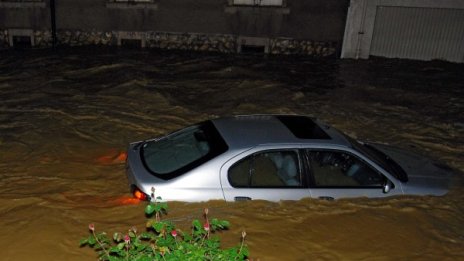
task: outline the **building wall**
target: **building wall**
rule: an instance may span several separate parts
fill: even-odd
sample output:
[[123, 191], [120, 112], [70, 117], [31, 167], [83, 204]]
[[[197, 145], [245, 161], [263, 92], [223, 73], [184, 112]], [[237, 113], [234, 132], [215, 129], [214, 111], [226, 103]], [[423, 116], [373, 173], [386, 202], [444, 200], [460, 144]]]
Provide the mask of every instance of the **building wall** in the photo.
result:
[[5, 28], [18, 28], [41, 29], [46, 28], [50, 26], [50, 14], [45, 2], [29, 2], [25, 3], [17, 2], [6, 2], [4, 0], [0, 2], [0, 27]]
[[393, 58], [402, 58], [424, 60], [438, 59], [456, 62], [464, 62], [464, 0], [443, 0], [439, 1], [431, 0], [351, 0], [348, 13], [341, 58], [368, 58], [372, 55]]
[[[112, 0], [56, 0], [56, 24], [59, 43], [76, 45], [92, 43], [103, 44], [121, 44], [121, 37], [139, 39], [145, 47], [158, 46], [163, 44], [153, 44], [153, 35], [171, 35], [165, 39], [180, 38], [198, 41], [202, 38], [217, 42], [221, 35], [224, 39], [224, 50], [236, 51], [247, 45], [263, 45], [267, 51], [277, 53], [281, 50], [285, 53], [311, 54], [310, 49], [317, 55], [333, 55], [340, 52], [345, 24], [345, 19], [349, 0], [286, 0], [284, 7], [259, 7], [231, 5], [232, 0], [155, 0], [151, 3], [132, 4], [116, 2]], [[50, 0], [34, 2], [15, 2], [19, 0], [1, 0], [0, 7], [0, 46], [3, 37], [11, 40], [11, 32], [18, 33], [20, 29], [27, 35], [27, 30], [33, 30], [34, 45], [47, 46], [52, 42], [46, 37], [51, 37]], [[193, 34], [186, 38], [185, 34]]]

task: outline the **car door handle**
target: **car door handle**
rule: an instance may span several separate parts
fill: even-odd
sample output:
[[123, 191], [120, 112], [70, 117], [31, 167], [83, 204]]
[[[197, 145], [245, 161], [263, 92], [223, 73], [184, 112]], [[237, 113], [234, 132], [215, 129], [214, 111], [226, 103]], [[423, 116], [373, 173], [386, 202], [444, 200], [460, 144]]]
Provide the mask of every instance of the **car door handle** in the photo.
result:
[[249, 197], [242, 196], [238, 196], [233, 199], [236, 201], [247, 201], [252, 199]]
[[333, 201], [335, 199], [333, 197], [327, 196], [320, 196], [319, 199], [330, 201]]

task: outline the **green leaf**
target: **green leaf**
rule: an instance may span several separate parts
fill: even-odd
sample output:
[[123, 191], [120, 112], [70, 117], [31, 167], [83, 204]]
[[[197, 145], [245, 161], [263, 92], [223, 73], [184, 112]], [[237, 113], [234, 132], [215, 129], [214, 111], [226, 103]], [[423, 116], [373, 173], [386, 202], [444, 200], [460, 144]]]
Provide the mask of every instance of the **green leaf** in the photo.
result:
[[110, 254], [111, 253], [118, 253], [122, 250], [120, 249], [116, 246], [112, 247], [109, 249]]
[[162, 222], [156, 222], [158, 223], [154, 223], [152, 226], [155, 231], [159, 233], [161, 232], [165, 224]]
[[121, 238], [121, 234], [116, 232], [116, 233], [113, 234], [113, 240], [116, 242], [118, 242], [122, 240]]
[[201, 222], [197, 219], [196, 219], [192, 221], [192, 225], [194, 229], [199, 230], [203, 227], [202, 226]]
[[161, 209], [165, 211], [168, 209], [168, 206], [166, 202], [162, 202], [164, 203], [159, 203]]
[[145, 239], [152, 239], [153, 237], [153, 235], [151, 233], [147, 232], [143, 232], [140, 234], [140, 238]]
[[88, 243], [88, 239], [81, 239], [79, 245], [82, 246], [86, 245]]
[[221, 226], [223, 226], [225, 228], [229, 228], [230, 226], [230, 222], [229, 221], [221, 220], [220, 222]]
[[246, 257], [250, 256], [249, 255], [249, 249], [246, 247], [242, 248], [242, 249], [241, 253]]
[[150, 205], [147, 205], [145, 209], [145, 213], [148, 215], [152, 215], [155, 211], [155, 206], [152, 204], [148, 204]]
[[142, 256], [138, 258], [137, 257], [136, 261], [152, 261], [153, 259], [152, 257], [146, 256]]
[[139, 252], [145, 250], [148, 246], [144, 244], [134, 244], [135, 248], [136, 246], [136, 251]]
[[191, 235], [186, 233], [182, 235], [184, 236], [183, 237], [184, 241], [191, 241], [193, 239]]
[[91, 246], [93, 246], [97, 243], [95, 238], [93, 235], [89, 237], [88, 240], [88, 244]]
[[122, 242], [118, 244], [117, 247], [120, 251], [121, 250], [125, 247], [125, 242]]
[[119, 261], [123, 259], [117, 258], [119, 257], [109, 256], [108, 259], [110, 261]]

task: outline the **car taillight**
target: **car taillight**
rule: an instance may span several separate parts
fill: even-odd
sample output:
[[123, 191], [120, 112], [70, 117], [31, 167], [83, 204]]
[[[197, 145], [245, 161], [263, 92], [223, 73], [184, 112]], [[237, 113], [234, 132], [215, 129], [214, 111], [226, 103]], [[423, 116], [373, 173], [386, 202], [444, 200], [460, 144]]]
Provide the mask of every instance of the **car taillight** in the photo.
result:
[[133, 191], [133, 196], [138, 199], [143, 201], [147, 201], [150, 200], [149, 196], [136, 187], [135, 187]]

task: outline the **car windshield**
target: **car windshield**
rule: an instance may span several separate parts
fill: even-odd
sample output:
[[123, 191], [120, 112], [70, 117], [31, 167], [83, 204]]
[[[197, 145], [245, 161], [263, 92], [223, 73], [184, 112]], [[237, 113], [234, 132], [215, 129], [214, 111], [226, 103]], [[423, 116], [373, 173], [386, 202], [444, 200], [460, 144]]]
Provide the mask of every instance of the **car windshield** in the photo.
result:
[[145, 166], [151, 173], [160, 178], [165, 179], [169, 179], [180, 175], [191, 169], [192, 169], [227, 150], [227, 146], [212, 123], [208, 121], [192, 126], [188, 127], [170, 134], [160, 139], [151, 140], [143, 144], [141, 152], [141, 156]]
[[405, 172], [400, 166], [389, 157], [374, 147], [366, 143], [360, 142], [346, 135], [345, 136], [350, 142], [354, 148], [373, 161], [378, 165], [391, 174], [400, 181], [407, 182], [408, 180], [407, 174]]

